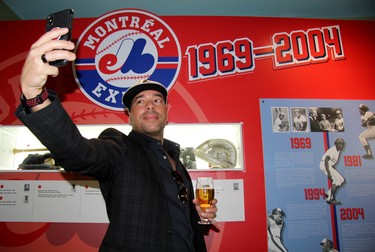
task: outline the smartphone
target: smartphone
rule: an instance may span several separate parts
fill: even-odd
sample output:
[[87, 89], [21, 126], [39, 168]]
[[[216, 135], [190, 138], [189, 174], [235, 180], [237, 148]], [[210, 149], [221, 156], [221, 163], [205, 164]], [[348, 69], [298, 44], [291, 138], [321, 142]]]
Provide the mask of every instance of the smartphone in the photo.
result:
[[[63, 40], [67, 40], [67, 41], [71, 40], [72, 30], [72, 26], [74, 15], [74, 11], [71, 9], [67, 9], [54, 13], [53, 13], [47, 16], [46, 28], [46, 32], [57, 28], [61, 28], [65, 27], [69, 28], [69, 32], [66, 34], [56, 39]], [[66, 65], [68, 61], [66, 60], [56, 60], [58, 61], [52, 61], [48, 64], [59, 67]]]

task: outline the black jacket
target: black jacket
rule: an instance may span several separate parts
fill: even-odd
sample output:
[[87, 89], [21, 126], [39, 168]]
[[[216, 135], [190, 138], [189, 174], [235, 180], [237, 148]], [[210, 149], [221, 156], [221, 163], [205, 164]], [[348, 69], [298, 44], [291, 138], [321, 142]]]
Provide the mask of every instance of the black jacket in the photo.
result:
[[[38, 112], [27, 114], [21, 105], [17, 108], [16, 115], [53, 155], [59, 164], [63, 166], [66, 171], [70, 171], [91, 176], [99, 181], [101, 190], [106, 202], [107, 212], [110, 222], [99, 251], [154, 251], [158, 252], [165, 251], [172, 251], [171, 230], [171, 220], [165, 197], [164, 188], [156, 172], [157, 166], [154, 154], [142, 143], [142, 139], [135, 134], [130, 133], [128, 136], [113, 128], [109, 128], [103, 131], [98, 138], [89, 140], [82, 137], [76, 126], [61, 105], [60, 101], [54, 94], [50, 93], [52, 104]], [[199, 217], [194, 205], [190, 201], [192, 227], [195, 235], [194, 244], [196, 251], [206, 251], [205, 243], [202, 230], [198, 223]], [[190, 177], [185, 169], [186, 177]], [[194, 188], [190, 183], [189, 188]], [[190, 195], [195, 195], [191, 190]]]

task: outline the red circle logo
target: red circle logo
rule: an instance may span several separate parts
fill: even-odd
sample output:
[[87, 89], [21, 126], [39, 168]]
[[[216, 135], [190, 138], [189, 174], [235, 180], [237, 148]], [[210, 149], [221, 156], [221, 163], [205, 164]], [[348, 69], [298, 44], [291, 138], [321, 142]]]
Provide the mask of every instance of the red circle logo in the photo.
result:
[[75, 76], [81, 91], [93, 102], [103, 107], [114, 110], [123, 110], [122, 97], [124, 92], [132, 85], [143, 79], [148, 79], [160, 82], [169, 90], [177, 79], [181, 64], [181, 52], [179, 43], [173, 31], [165, 22], [155, 15], [146, 11], [131, 9], [124, 9], [111, 12], [100, 17], [89, 26], [81, 35], [78, 41], [76, 49], [77, 58], [74, 64]]

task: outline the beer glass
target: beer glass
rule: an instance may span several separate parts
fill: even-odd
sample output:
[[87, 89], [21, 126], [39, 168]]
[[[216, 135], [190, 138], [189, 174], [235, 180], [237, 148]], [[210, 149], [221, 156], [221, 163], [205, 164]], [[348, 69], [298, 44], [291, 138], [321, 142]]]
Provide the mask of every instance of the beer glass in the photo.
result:
[[[213, 179], [210, 177], [200, 177], [196, 179], [196, 197], [199, 201], [200, 206], [203, 211], [205, 211], [205, 209], [210, 208], [212, 200], [214, 199], [214, 188]], [[200, 221], [199, 224], [211, 224], [211, 221], [208, 219], [203, 219], [203, 221]]]

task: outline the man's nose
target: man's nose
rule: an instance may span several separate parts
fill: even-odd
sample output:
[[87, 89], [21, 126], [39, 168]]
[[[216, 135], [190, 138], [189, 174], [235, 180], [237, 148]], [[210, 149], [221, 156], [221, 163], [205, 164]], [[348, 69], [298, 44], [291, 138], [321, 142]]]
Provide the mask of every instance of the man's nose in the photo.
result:
[[149, 110], [154, 110], [155, 109], [154, 105], [152, 101], [148, 101], [146, 104], [146, 109]]

